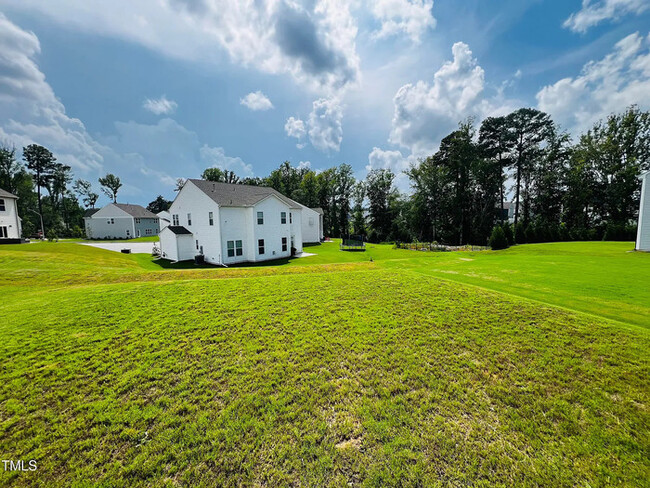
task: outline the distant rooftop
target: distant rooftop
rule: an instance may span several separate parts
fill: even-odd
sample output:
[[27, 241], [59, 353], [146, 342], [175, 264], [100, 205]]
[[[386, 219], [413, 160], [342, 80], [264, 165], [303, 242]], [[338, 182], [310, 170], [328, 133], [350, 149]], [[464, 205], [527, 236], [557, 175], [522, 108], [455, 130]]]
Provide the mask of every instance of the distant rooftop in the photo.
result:
[[127, 204], [115, 203], [113, 204], [133, 217], [138, 218], [158, 218], [158, 216], [145, 208], [139, 205], [131, 204]]

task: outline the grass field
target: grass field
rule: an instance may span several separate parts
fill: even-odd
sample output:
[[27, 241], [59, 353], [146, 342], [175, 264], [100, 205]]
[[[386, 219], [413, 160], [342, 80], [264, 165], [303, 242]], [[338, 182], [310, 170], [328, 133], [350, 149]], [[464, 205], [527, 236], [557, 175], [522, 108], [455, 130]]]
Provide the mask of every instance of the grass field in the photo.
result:
[[304, 249], [317, 255], [264, 266], [226, 269], [165, 269], [145, 255], [128, 255], [62, 242], [0, 247], [0, 288], [3, 294], [0, 327], [0, 451], [4, 459], [37, 459], [37, 472], [0, 472], [0, 484], [22, 486], [84, 485], [83, 481], [115, 486], [647, 486], [650, 478], [650, 255], [629, 253], [630, 243], [574, 243], [521, 246], [502, 252], [460, 253], [424, 253], [371, 245], [366, 253], [343, 253], [333, 243]]

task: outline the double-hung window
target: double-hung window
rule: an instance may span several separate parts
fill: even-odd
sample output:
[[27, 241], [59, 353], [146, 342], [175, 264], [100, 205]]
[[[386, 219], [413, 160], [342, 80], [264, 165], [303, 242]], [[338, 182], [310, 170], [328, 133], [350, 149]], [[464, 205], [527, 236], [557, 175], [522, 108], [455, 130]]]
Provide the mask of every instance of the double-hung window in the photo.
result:
[[192, 220], [191, 213], [189, 213], [188, 212], [187, 217], [188, 226], [191, 226], [192, 224]]
[[172, 217], [172, 225], [177, 226], [179, 226], [179, 215], [177, 214], [173, 214]]
[[213, 212], [209, 212], [209, 225], [212, 226], [214, 225]]
[[286, 212], [281, 212], [281, 224], [285, 224], [287, 223]]
[[291, 225], [292, 223], [292, 214], [290, 211], [289, 216], [289, 221]]
[[241, 240], [237, 240], [235, 241], [227, 241], [227, 253], [228, 257], [242, 256], [243, 254], [243, 247], [242, 242]]
[[257, 224], [259, 225], [263, 225], [264, 221], [263, 212], [257, 212]]
[[263, 255], [265, 252], [265, 246], [264, 239], [259, 239], [258, 242], [258, 251], [260, 255]]
[[145, 231], [145, 235], [151, 235], [153, 234], [152, 229], [146, 229]]
[[0, 199], [0, 211], [4, 212], [6, 209], [5, 201], [4, 199]]
[[135, 223], [137, 224], [141, 223], [140, 218], [135, 218]]
[[287, 250], [287, 239], [286, 237], [282, 237], [282, 252], [286, 252]]

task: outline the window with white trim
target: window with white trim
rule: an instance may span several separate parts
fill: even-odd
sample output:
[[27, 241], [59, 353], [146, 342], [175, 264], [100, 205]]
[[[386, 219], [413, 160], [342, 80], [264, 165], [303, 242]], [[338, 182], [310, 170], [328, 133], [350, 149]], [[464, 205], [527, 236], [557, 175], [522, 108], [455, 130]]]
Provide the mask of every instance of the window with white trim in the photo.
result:
[[290, 211], [289, 216], [289, 223], [292, 224], [292, 214]]
[[263, 212], [259, 211], [261, 212], [257, 212], [257, 224], [259, 225], [263, 225], [264, 221]]
[[209, 212], [209, 225], [212, 226], [214, 225], [213, 212]]
[[285, 224], [287, 223], [286, 212], [281, 212], [281, 224]]
[[146, 229], [145, 231], [145, 235], [151, 235], [153, 234], [152, 229]]
[[265, 252], [265, 246], [264, 239], [259, 239], [258, 242], [258, 251], [260, 255], [263, 255]]
[[282, 252], [286, 252], [287, 250], [287, 239], [286, 237], [282, 237]]
[[192, 224], [192, 220], [191, 213], [187, 213], [187, 220], [188, 226], [191, 226]]
[[174, 226], [178, 226], [179, 224], [179, 215], [177, 214], [173, 214], [172, 217], [172, 225]]
[[243, 249], [242, 240], [238, 240], [234, 241], [227, 241], [227, 256], [229, 257], [242, 256], [243, 254]]
[[139, 218], [135, 218], [135, 223], [137, 224], [141, 223], [141, 219]]
[[5, 201], [4, 199], [0, 199], [0, 211], [6, 211], [6, 206]]

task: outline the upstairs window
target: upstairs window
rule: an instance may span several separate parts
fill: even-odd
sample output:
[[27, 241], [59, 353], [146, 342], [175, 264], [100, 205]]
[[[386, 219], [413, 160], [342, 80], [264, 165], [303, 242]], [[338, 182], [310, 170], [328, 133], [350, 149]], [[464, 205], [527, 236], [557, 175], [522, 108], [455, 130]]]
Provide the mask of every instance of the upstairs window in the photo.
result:
[[187, 221], [189, 227], [190, 225], [191, 227], [192, 223], [191, 213], [188, 213], [187, 216]]
[[0, 199], [0, 211], [6, 211], [5, 199]]
[[209, 212], [209, 225], [212, 226], [214, 225], [213, 212]]
[[286, 212], [281, 212], [281, 224], [285, 224], [287, 223]]
[[135, 218], [135, 223], [138, 224], [140, 223], [140, 218]]
[[265, 246], [264, 239], [259, 239], [258, 242], [258, 251], [260, 255], [263, 255], [265, 252]]
[[282, 252], [286, 252], [287, 250], [287, 239], [286, 237], [282, 237]]
[[292, 214], [290, 211], [289, 216], [289, 221], [291, 225], [292, 223]]
[[172, 217], [172, 225], [177, 226], [179, 226], [179, 215], [177, 214], [173, 214]]
[[262, 225], [264, 222], [263, 212], [257, 212], [257, 223], [258, 225]]

